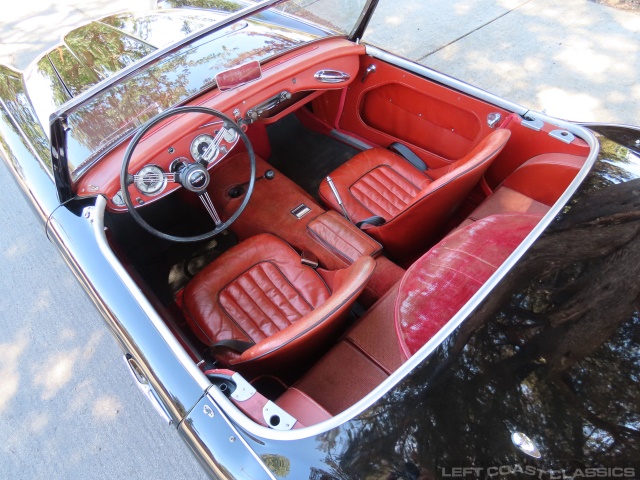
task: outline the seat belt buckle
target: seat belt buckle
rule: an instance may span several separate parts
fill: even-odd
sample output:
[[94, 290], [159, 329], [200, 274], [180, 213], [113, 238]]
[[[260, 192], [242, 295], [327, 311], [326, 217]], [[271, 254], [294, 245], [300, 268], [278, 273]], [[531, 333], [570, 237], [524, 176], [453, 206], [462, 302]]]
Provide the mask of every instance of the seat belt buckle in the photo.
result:
[[316, 255], [308, 251], [302, 251], [301, 256], [301, 264], [308, 266], [314, 269], [316, 269], [319, 265], [319, 263], [318, 259]]

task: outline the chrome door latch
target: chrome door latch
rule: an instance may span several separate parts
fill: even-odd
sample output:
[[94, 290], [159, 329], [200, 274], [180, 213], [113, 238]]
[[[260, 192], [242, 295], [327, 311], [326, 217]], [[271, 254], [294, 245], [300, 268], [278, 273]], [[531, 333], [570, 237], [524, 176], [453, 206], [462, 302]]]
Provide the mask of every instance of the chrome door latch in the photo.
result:
[[350, 79], [350, 75], [348, 73], [337, 70], [325, 69], [326, 70], [321, 70], [315, 73], [314, 78], [319, 81], [323, 83], [328, 83], [332, 84], [345, 82]]

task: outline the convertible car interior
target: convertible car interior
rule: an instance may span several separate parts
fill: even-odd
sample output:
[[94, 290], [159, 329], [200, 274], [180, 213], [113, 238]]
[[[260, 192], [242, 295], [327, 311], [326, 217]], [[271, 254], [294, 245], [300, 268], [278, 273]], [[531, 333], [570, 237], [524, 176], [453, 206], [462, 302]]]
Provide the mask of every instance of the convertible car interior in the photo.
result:
[[[569, 186], [589, 155], [588, 144], [570, 133], [541, 121], [522, 117], [366, 54], [365, 47], [337, 37], [314, 41], [262, 64], [260, 77], [208, 91], [150, 125], [130, 143], [125, 141], [80, 175], [74, 187], [79, 195], [103, 194], [107, 199], [106, 234], [111, 248], [202, 371], [246, 415], [259, 424], [278, 429], [300, 428], [327, 420], [357, 403], [431, 340], [509, 256]], [[174, 237], [186, 237], [194, 242], [175, 242]], [[263, 416], [266, 404], [273, 415]]]

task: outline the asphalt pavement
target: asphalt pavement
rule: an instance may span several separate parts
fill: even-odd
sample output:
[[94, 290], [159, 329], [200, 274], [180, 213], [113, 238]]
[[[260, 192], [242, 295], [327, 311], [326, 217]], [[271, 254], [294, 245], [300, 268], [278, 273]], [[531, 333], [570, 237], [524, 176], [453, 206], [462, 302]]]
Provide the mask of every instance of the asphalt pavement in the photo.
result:
[[[45, 239], [44, 230], [1, 161], [0, 165], [0, 206], [0, 256], [2, 268], [0, 279], [0, 478], [15, 479], [85, 478], [197, 479], [205, 476], [172, 427], [166, 426], [138, 391], [123, 364], [120, 351], [107, 328], [54, 247]], [[382, 1], [366, 40], [464, 80], [523, 105], [569, 119], [640, 124], [640, 15], [581, 0], [438, 0], [427, 2], [420, 0]], [[13, 3], [0, 18], [0, 61], [24, 69], [41, 51], [58, 43], [61, 34], [86, 21], [124, 8], [148, 8], [153, 0], [64, 0], [52, 5], [44, 0]], [[352, 0], [310, 1], [309, 8], [320, 8], [323, 1], [339, 9]]]

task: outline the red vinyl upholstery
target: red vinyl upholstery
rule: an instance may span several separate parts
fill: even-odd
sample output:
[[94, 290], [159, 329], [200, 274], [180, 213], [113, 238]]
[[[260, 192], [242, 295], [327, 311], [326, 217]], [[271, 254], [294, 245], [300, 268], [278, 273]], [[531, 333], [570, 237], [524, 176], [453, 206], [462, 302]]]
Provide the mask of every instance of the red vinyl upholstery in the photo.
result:
[[395, 319], [396, 331], [402, 352], [408, 358], [416, 352], [448, 322], [454, 315], [478, 290], [515, 249], [540, 220], [543, 215], [533, 214], [518, 214], [516, 215], [493, 215], [473, 223], [446, 237], [411, 266], [401, 282], [395, 306]]
[[[331, 176], [351, 218], [356, 223], [375, 215], [385, 219], [386, 223], [378, 227], [366, 225], [362, 228], [384, 246], [388, 254], [400, 262], [414, 257], [428, 246], [428, 242], [438, 234], [508, 141], [510, 134], [508, 130], [498, 129], [484, 139], [463, 158], [445, 167], [425, 172], [420, 171], [403, 158], [385, 149], [375, 148], [360, 153], [334, 171]], [[320, 185], [319, 193], [323, 201], [330, 207], [339, 212], [340, 208], [325, 179]]]
[[496, 190], [485, 200], [460, 224], [460, 228], [485, 217], [496, 214], [513, 213], [530, 213], [545, 214], [564, 192], [584, 164], [586, 157], [560, 153], [546, 153], [534, 157], [526, 161], [504, 180]]
[[331, 272], [316, 270], [302, 264], [300, 256], [285, 242], [270, 234], [263, 234], [249, 238], [223, 254], [193, 278], [184, 290], [183, 303], [186, 318], [195, 334], [209, 347], [223, 340], [239, 340], [255, 344], [241, 354], [221, 346], [216, 348], [216, 356], [225, 366], [255, 362], [277, 364], [315, 350], [333, 334], [366, 284], [375, 266], [375, 261], [369, 256], [359, 258], [348, 268]]

